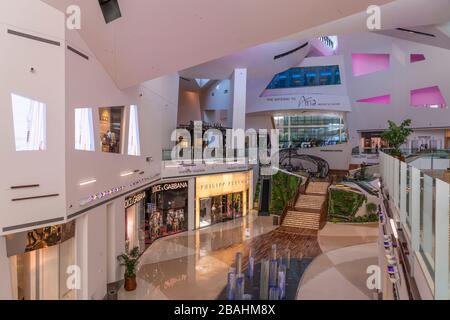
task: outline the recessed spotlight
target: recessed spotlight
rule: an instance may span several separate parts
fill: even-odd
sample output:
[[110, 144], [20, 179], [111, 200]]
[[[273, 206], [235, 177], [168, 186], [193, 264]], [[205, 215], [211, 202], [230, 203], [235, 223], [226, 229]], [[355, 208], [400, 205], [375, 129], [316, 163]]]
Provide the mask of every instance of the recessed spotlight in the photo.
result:
[[135, 171], [131, 171], [123, 173], [119, 176], [124, 177], [129, 176], [135, 173], [133, 172]]
[[97, 180], [95, 179], [91, 179], [93, 180], [84, 181], [86, 182], [82, 182], [78, 185], [83, 186], [88, 185], [96, 182]]

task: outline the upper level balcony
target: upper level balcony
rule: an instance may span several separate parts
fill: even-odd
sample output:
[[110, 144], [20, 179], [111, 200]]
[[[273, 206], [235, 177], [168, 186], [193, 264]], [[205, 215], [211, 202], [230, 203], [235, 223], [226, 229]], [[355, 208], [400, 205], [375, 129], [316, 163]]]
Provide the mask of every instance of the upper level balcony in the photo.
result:
[[161, 178], [173, 178], [183, 176], [192, 176], [210, 174], [232, 172], [249, 170], [253, 166], [257, 164], [257, 158], [249, 156], [249, 152], [248, 149], [243, 150], [243, 154], [241, 154], [235, 149], [232, 153], [227, 155], [225, 150], [216, 155], [214, 150], [212, 153], [212, 157], [205, 156], [205, 148], [191, 148], [184, 148], [182, 152], [190, 154], [188, 156], [176, 157], [171, 149], [166, 149], [162, 151], [161, 173]]

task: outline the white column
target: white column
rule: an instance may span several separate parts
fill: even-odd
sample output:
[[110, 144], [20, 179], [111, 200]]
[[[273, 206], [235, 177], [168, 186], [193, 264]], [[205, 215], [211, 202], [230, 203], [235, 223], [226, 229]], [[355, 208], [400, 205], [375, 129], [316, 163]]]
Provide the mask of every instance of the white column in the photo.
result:
[[399, 199], [400, 183], [399, 174], [400, 166], [400, 162], [399, 160], [394, 158], [394, 162], [393, 179], [393, 195], [394, 205], [395, 205], [398, 210], [399, 208]]
[[193, 178], [189, 180], [188, 185], [188, 230], [195, 230], [196, 228], [196, 223], [195, 225], [196, 218], [195, 197], [195, 186], [196, 188], [195, 179]]
[[449, 283], [449, 218], [449, 184], [437, 179], [436, 180], [436, 201], [435, 238], [436, 238], [435, 245], [435, 277], [434, 281], [435, 291], [435, 299], [444, 300], [449, 299], [449, 291], [448, 287]]
[[425, 175], [424, 178], [424, 189], [422, 217], [423, 225], [423, 239], [422, 243], [423, 249], [427, 254], [431, 255], [432, 251], [433, 233], [432, 235], [433, 212], [433, 178]]
[[[13, 293], [11, 285], [12, 278], [11, 276], [12, 272], [10, 267], [9, 258], [7, 257], [6, 244], [6, 238], [1, 236], [0, 237], [0, 264], [1, 276], [3, 280], [0, 283], [0, 300], [9, 300], [13, 299]], [[15, 272], [17, 272], [16, 270], [12, 270]]]
[[246, 100], [247, 78], [247, 69], [235, 69], [231, 77], [230, 87], [232, 95], [232, 104], [230, 109], [228, 113], [228, 125], [234, 129], [245, 129], [246, 121], [245, 123], [246, 115]]
[[410, 207], [411, 221], [411, 227], [412, 247], [414, 251], [419, 251], [420, 243], [420, 191], [421, 193], [420, 186], [420, 171], [416, 168], [412, 167], [411, 174], [411, 192], [412, 196], [411, 197]]
[[88, 253], [87, 220], [87, 216], [85, 215], [76, 219], [76, 230], [75, 228], [76, 236], [76, 265], [80, 268], [81, 274], [81, 288], [76, 291], [76, 300], [88, 300]]

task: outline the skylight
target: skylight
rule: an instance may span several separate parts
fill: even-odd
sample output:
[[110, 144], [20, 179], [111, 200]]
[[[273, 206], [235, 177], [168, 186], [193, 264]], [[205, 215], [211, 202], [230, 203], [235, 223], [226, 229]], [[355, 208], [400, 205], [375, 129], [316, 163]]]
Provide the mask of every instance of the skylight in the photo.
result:
[[211, 79], [201, 79], [197, 78], [195, 79], [200, 88], [204, 87], [210, 80]]

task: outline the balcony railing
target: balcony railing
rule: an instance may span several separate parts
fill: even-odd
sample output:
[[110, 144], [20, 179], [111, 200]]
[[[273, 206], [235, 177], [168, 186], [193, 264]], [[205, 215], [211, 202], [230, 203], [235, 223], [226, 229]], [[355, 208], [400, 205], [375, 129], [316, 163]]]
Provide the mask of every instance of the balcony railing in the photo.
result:
[[[203, 151], [202, 147], [197, 150], [191, 148], [189, 149], [184, 149], [185, 154], [180, 154], [180, 156], [175, 159], [172, 155], [172, 150], [162, 150], [162, 166], [161, 170], [163, 178], [170, 178], [184, 176], [193, 176], [203, 174], [209, 174], [248, 170], [252, 169], [252, 165], [256, 164], [256, 160], [249, 156], [248, 150], [245, 150], [244, 155], [236, 151], [230, 154], [220, 151], [217, 155], [213, 152], [212, 157], [207, 158], [203, 157]], [[197, 151], [200, 157], [196, 157], [194, 150]]]
[[[418, 258], [419, 264], [423, 272], [428, 275], [427, 279], [431, 279], [429, 286], [434, 295], [435, 299], [449, 299], [449, 214], [450, 170], [437, 170], [431, 169], [421, 170], [414, 165], [416, 159], [409, 163], [403, 162], [385, 153], [380, 153], [380, 168], [384, 186], [388, 193], [392, 203], [398, 213], [398, 223], [408, 236], [411, 249]], [[419, 159], [433, 157], [442, 157], [447, 161], [449, 152], [432, 152], [427, 154], [423, 153], [417, 154], [410, 152], [408, 158], [415, 157]]]

